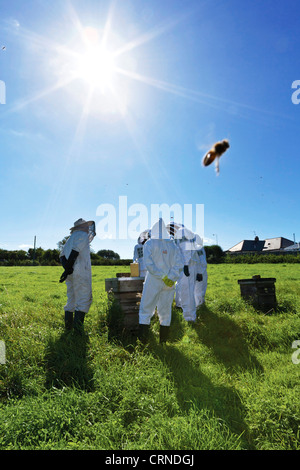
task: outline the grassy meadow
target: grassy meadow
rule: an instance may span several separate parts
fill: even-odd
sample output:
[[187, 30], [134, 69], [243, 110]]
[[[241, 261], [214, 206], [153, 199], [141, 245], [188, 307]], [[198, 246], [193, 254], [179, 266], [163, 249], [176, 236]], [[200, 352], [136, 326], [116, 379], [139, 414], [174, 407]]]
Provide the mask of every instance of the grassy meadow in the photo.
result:
[[[144, 346], [133, 337], [117, 334], [109, 321], [109, 305], [103, 281], [125, 268], [96, 266], [92, 268], [94, 301], [85, 321], [85, 335], [79, 336], [64, 332], [63, 307], [66, 301], [66, 286], [58, 282], [62, 270], [58, 267], [0, 267], [0, 338], [6, 345], [6, 362], [0, 366], [0, 449], [35, 449], [173, 450], [239, 450], [246, 449], [269, 450], [300, 450], [300, 364], [292, 360], [293, 342], [300, 339], [300, 267], [293, 264], [268, 264], [246, 265], [222, 264], [208, 266], [208, 287], [205, 305], [199, 309], [196, 323], [193, 327], [183, 320], [181, 310], [174, 307], [169, 341], [164, 346], [158, 343], [159, 321], [153, 319], [149, 344]], [[256, 274], [266, 277], [276, 277], [276, 290], [278, 310], [267, 315], [255, 310], [251, 305], [241, 299], [238, 279], [249, 278]]]

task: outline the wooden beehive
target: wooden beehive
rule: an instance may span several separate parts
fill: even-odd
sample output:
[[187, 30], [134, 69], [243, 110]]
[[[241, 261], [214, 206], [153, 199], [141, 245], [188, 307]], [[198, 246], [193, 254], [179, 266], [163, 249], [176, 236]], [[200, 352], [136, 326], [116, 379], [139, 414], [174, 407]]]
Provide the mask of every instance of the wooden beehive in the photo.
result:
[[131, 278], [130, 274], [122, 273], [113, 278], [105, 279], [105, 289], [107, 293], [113, 296], [120, 306], [123, 316], [123, 327], [131, 331], [137, 330], [139, 323], [139, 307], [143, 288], [144, 278], [137, 277]]
[[244, 279], [238, 280], [240, 287], [242, 297], [246, 300], [250, 301], [256, 308], [265, 312], [271, 311], [276, 309], [277, 304], [276, 297], [275, 286], [276, 278], [262, 278], [258, 275], [252, 277], [252, 279]]

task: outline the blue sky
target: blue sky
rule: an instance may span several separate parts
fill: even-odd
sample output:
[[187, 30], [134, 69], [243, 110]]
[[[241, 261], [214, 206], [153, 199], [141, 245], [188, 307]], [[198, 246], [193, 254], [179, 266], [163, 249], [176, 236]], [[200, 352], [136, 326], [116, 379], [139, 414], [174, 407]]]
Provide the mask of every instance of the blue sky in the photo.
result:
[[[54, 249], [78, 217], [100, 222], [98, 207], [110, 203], [118, 212], [120, 196], [126, 196], [128, 207], [139, 203], [150, 212], [153, 204], [204, 205], [204, 244], [218, 243], [225, 250], [244, 239], [283, 237], [300, 240], [299, 199], [299, 142], [300, 106], [292, 103], [292, 83], [300, 78], [299, 58], [300, 42], [299, 25], [300, 5], [298, 0], [140, 0], [73, 0], [34, 0], [5, 2], [0, 0], [0, 81], [5, 84], [5, 104], [0, 103], [1, 215], [0, 247], [7, 249], [29, 248], [37, 236], [37, 246]], [[79, 74], [78, 64], [86, 55], [85, 37], [92, 32], [94, 44], [106, 38], [106, 49], [114, 59], [114, 68], [100, 88], [94, 76]], [[214, 166], [203, 168], [200, 161], [213, 142], [228, 138], [231, 146], [220, 162], [220, 175], [216, 176]], [[112, 249], [125, 258], [132, 257], [135, 240], [105, 239], [96, 237], [92, 245], [93, 250]], [[128, 214], [128, 223], [134, 218]]]

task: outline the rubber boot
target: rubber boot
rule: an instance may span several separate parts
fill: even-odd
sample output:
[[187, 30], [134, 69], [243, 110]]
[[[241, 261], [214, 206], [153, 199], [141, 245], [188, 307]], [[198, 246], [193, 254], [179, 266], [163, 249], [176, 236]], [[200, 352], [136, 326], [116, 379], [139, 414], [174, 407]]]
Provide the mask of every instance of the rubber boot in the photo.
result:
[[73, 326], [73, 312], [67, 311], [65, 311], [65, 329], [67, 330], [71, 330]]
[[138, 336], [140, 340], [142, 343], [146, 343], [148, 340], [149, 333], [150, 327], [150, 325], [143, 324], [139, 324], [139, 329]]
[[165, 343], [167, 340], [169, 336], [169, 326], [166, 326], [160, 325], [160, 343]]
[[79, 333], [81, 333], [83, 329], [83, 325], [85, 316], [85, 312], [77, 311], [75, 311], [74, 320], [74, 330]]

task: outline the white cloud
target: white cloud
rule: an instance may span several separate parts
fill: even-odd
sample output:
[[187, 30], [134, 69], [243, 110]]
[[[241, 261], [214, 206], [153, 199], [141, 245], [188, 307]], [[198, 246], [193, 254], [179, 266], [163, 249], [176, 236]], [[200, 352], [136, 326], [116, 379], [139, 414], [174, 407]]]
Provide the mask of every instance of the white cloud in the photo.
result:
[[204, 237], [203, 242], [204, 244], [208, 245], [212, 244], [216, 244], [216, 240], [214, 239]]

